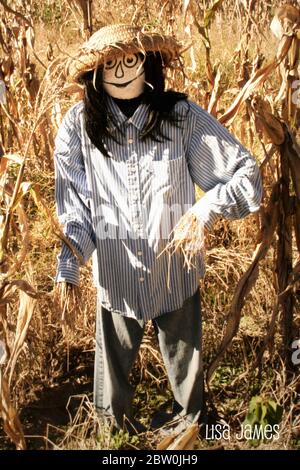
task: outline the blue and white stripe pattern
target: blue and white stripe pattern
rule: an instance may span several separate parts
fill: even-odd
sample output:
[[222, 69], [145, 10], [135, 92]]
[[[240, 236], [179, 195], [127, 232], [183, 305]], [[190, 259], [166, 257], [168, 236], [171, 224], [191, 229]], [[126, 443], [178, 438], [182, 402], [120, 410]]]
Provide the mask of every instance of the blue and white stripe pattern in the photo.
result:
[[[66, 235], [81, 254], [85, 263], [92, 255], [94, 280], [100, 301], [105, 308], [129, 317], [148, 320], [181, 307], [185, 299], [193, 295], [198, 287], [199, 277], [204, 275], [204, 261], [200, 253], [195, 261], [196, 267], [188, 272], [184, 269], [182, 255], [178, 254], [173, 255], [170, 262], [167, 254], [156, 258], [166, 245], [169, 234], [182, 215], [191, 209], [209, 230], [220, 215], [230, 219], [241, 218], [259, 209], [262, 193], [261, 179], [255, 160], [243, 146], [213, 117], [195, 103], [182, 101], [176, 104], [176, 111], [183, 121], [178, 125], [163, 123], [162, 132], [170, 138], [159, 142], [148, 138], [142, 142], [138, 137], [147, 117], [148, 105], [141, 104], [130, 119], [125, 117], [112, 99], [108, 96], [108, 110], [116, 116], [117, 125], [110, 128], [119, 142], [109, 139], [104, 141], [111, 158], [105, 157], [91, 142], [85, 130], [82, 101], [75, 105], [66, 113], [56, 138], [55, 163], [57, 213]], [[64, 243], [58, 259], [56, 282], [64, 281], [79, 285], [79, 262]], [[206, 194], [196, 203], [194, 184], [198, 185]], [[170, 275], [170, 291], [167, 287], [168, 267]]]

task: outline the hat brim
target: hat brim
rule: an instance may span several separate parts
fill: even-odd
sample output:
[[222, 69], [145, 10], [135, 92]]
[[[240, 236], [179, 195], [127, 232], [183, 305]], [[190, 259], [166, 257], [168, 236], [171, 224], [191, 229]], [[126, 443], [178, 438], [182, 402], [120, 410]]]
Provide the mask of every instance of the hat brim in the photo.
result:
[[76, 56], [71, 58], [67, 61], [66, 70], [69, 80], [79, 82], [86, 72], [92, 71], [99, 66], [104, 63], [104, 61], [122, 53], [140, 53], [155, 52], [160, 53], [162, 58], [164, 67], [169, 67], [180, 57], [180, 44], [172, 36], [164, 36], [157, 34], [152, 35], [144, 34], [143, 35], [128, 42], [117, 42], [113, 44], [107, 45], [100, 50], [95, 47], [94, 49], [89, 48], [89, 49], [83, 47]]

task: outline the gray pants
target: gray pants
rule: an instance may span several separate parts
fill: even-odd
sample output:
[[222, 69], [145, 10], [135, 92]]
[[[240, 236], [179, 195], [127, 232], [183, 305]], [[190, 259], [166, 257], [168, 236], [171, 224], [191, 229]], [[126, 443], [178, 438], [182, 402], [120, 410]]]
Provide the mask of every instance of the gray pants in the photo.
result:
[[[97, 411], [102, 414], [114, 417], [115, 423], [119, 429], [123, 427], [125, 416], [130, 422], [134, 422], [132, 411], [132, 403], [134, 390], [129, 381], [129, 375], [139, 350], [144, 331], [144, 321], [125, 317], [107, 310], [101, 306], [98, 301], [96, 331], [96, 342], [94, 384], [94, 400]], [[203, 405], [203, 373], [201, 343], [201, 325], [200, 294], [198, 290], [191, 298], [187, 299], [182, 307], [178, 310], [166, 313], [152, 320], [158, 339], [159, 345], [175, 400], [180, 406], [182, 410], [180, 414], [190, 422], [198, 421]]]

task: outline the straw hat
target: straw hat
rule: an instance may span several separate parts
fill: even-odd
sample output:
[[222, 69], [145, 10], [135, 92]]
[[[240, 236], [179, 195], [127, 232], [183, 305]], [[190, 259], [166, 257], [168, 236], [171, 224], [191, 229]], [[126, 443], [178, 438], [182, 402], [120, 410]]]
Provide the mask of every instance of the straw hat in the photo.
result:
[[162, 57], [164, 66], [168, 67], [179, 57], [180, 45], [174, 37], [170, 36], [166, 36], [156, 33], [143, 32], [141, 28], [132, 25], [122, 24], [116, 24], [101, 28], [90, 37], [88, 41], [83, 44], [76, 55], [68, 60], [67, 65], [67, 74], [72, 81], [79, 81], [83, 74], [96, 68], [106, 59], [111, 58], [120, 53], [135, 53], [140, 52], [145, 53], [151, 51], [160, 53]]

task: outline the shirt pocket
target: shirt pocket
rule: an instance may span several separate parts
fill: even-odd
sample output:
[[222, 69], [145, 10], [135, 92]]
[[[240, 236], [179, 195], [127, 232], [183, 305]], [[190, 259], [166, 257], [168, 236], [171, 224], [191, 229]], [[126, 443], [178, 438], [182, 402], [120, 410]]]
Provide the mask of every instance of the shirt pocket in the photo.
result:
[[175, 193], [181, 186], [183, 182], [184, 178], [185, 164], [186, 164], [184, 155], [176, 159], [168, 160], [153, 160], [150, 166], [152, 175], [152, 179], [151, 188], [153, 196], [162, 195], [170, 195]]

